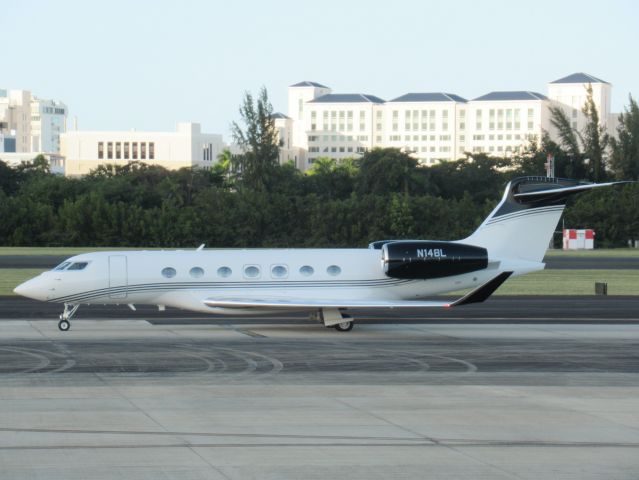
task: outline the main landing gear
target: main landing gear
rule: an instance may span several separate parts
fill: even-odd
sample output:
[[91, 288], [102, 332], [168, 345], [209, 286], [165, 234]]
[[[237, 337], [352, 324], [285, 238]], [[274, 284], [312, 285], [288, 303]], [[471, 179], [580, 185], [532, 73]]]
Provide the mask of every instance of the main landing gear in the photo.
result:
[[310, 315], [310, 319], [321, 322], [325, 327], [334, 329], [340, 332], [347, 332], [353, 329], [354, 324], [354, 320], [348, 315], [336, 308], [323, 308]]
[[60, 320], [58, 324], [59, 330], [67, 332], [71, 327], [70, 320], [78, 309], [80, 305], [78, 304], [69, 304], [65, 303], [63, 313], [59, 316]]

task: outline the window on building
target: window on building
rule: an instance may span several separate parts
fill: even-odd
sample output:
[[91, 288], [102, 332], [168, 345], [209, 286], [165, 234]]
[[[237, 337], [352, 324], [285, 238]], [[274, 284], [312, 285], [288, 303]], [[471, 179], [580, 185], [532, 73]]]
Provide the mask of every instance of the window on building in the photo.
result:
[[112, 142], [108, 142], [107, 145], [107, 158], [109, 159], [113, 159], [113, 144]]
[[146, 144], [145, 142], [141, 142], [140, 147], [140, 158], [142, 159], [146, 159]]
[[121, 159], [121, 143], [119, 142], [118, 141], [115, 145], [115, 158], [117, 159]]
[[[150, 142], [149, 145], [149, 159], [154, 159], [155, 157], [155, 153], [154, 142]], [[211, 157], [212, 153], [212, 144], [209, 144], [208, 147], [209, 153], [209, 157]], [[209, 158], [209, 160], [212, 160], [212, 158]]]
[[138, 144], [137, 142], [133, 142], [132, 145], [132, 159], [137, 160], [138, 158]]
[[124, 159], [129, 159], [130, 150], [129, 149], [129, 142], [125, 142], [123, 145], [123, 153]]
[[102, 142], [98, 142], [98, 159], [103, 159], [104, 157], [104, 143]]

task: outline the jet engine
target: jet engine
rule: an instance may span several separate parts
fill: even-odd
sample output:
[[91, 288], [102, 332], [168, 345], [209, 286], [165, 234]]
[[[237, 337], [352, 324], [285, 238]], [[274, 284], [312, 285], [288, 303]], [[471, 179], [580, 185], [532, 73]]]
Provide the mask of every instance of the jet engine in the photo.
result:
[[468, 273], [486, 268], [488, 263], [488, 254], [485, 248], [475, 246], [449, 242], [437, 241], [393, 241], [382, 245], [382, 263], [385, 274], [390, 277], [404, 279], [432, 279]]

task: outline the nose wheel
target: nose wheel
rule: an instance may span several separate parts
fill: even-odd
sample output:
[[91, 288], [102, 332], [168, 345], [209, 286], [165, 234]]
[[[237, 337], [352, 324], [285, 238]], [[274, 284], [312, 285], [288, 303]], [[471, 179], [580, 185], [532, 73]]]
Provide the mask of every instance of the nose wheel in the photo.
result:
[[73, 316], [79, 307], [78, 303], [77, 305], [70, 304], [65, 304], [63, 313], [59, 316], [60, 320], [58, 324], [59, 330], [65, 332], [69, 330], [71, 325], [70, 320]]

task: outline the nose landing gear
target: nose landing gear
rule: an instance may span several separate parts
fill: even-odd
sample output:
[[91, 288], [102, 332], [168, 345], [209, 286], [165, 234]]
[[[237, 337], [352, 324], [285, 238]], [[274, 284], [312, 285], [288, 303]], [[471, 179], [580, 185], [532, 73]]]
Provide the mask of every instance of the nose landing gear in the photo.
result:
[[65, 303], [63, 313], [59, 316], [60, 320], [58, 324], [59, 330], [67, 332], [71, 327], [70, 320], [78, 309], [80, 305], [78, 304], [69, 304]]

